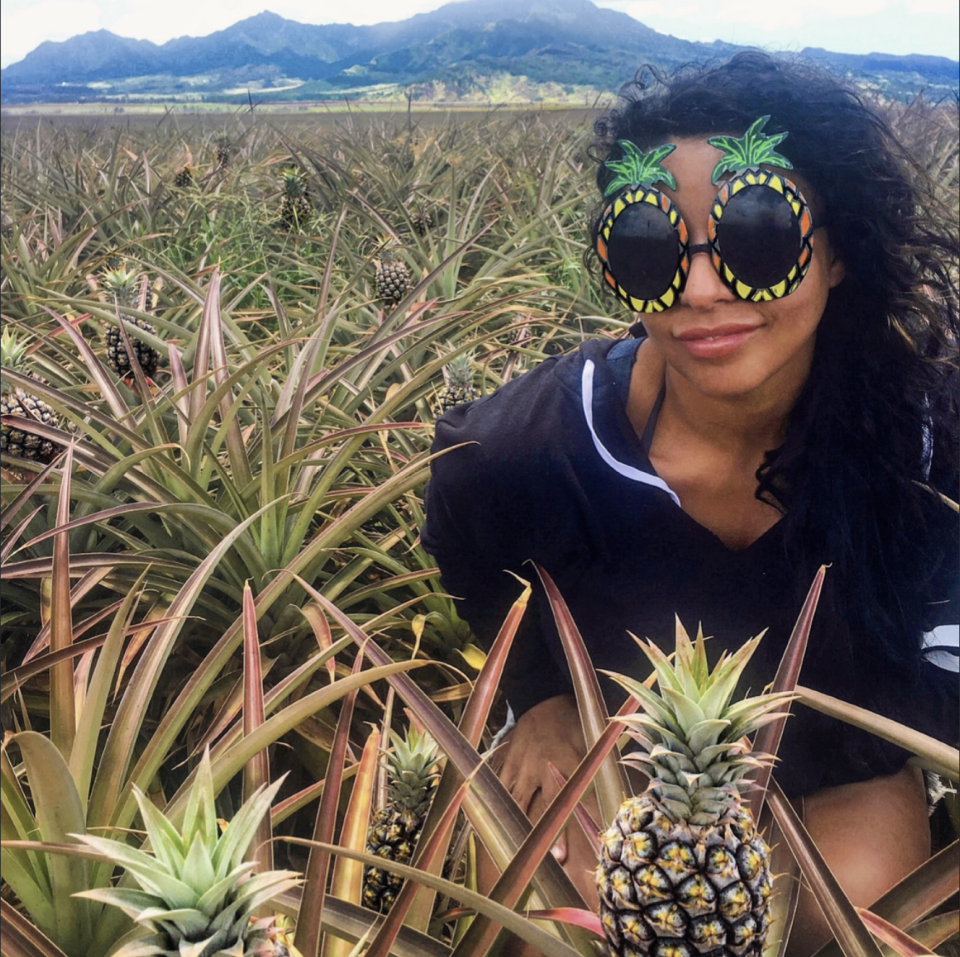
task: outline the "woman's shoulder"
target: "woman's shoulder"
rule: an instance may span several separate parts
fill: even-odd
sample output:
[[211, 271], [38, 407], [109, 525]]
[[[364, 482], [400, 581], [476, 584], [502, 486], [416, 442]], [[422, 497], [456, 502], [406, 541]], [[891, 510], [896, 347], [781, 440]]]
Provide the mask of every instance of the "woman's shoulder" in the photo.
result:
[[583, 372], [588, 363], [604, 363], [606, 355], [617, 343], [612, 340], [587, 340], [576, 351], [546, 359], [533, 369], [502, 386], [490, 395], [450, 410], [437, 421], [433, 453], [455, 451], [435, 460], [434, 474], [454, 468], [473, 471], [481, 464], [496, 466], [498, 471], [508, 470], [516, 482], [516, 468], [536, 470], [542, 467], [544, 456], [569, 454], [571, 443], [576, 444], [576, 429], [571, 429], [582, 417]]

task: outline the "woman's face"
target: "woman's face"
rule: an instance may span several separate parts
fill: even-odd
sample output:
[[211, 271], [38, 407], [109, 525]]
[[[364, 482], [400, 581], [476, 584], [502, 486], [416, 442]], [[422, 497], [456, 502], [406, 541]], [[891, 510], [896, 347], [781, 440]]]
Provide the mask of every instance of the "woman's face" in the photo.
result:
[[[748, 302], [735, 296], [716, 273], [707, 254], [693, 255], [685, 288], [675, 305], [664, 312], [642, 316], [650, 340], [670, 368], [703, 394], [728, 397], [751, 395], [775, 397], [796, 392], [809, 373], [817, 330], [830, 290], [844, 278], [843, 266], [832, 252], [824, 229], [815, 233], [813, 258], [808, 272], [796, 291], [781, 299], [758, 303]], [[708, 217], [719, 187], [711, 182], [712, 171], [723, 154], [704, 139], [676, 140], [676, 149], [662, 162], [678, 182], [676, 191], [657, 185], [672, 198], [686, 223], [691, 244], [706, 243]], [[814, 218], [823, 217], [803, 180], [788, 173], [813, 204]]]

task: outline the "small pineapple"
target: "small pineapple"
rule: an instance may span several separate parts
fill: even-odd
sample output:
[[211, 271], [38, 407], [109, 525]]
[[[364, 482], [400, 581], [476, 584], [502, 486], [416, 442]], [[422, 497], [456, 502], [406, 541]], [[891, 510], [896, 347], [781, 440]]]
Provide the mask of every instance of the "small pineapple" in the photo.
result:
[[423, 210], [418, 207], [410, 212], [410, 220], [412, 225], [415, 230], [421, 237], [426, 235], [427, 231], [432, 227], [433, 221], [429, 211]]
[[283, 192], [279, 216], [279, 225], [283, 228], [290, 230], [298, 229], [307, 221], [312, 212], [312, 203], [310, 199], [308, 186], [301, 170], [295, 167], [288, 167], [282, 171], [282, 184]]
[[255, 875], [255, 864], [245, 859], [259, 822], [268, 811], [283, 779], [255, 791], [221, 833], [218, 826], [212, 773], [208, 750], [203, 756], [180, 830], [134, 784], [134, 794], [142, 815], [152, 856], [119, 841], [88, 835], [71, 836], [121, 864], [142, 890], [123, 887], [96, 888], [76, 895], [118, 907], [149, 931], [151, 936], [130, 942], [114, 953], [114, 957], [141, 957], [152, 954], [162, 957], [287, 957], [288, 951], [274, 918], [254, 919], [254, 911], [278, 894], [301, 883], [295, 872], [274, 870]]
[[399, 257], [398, 250], [389, 246], [380, 253], [380, 258], [374, 261], [376, 268], [376, 289], [378, 297], [388, 306], [394, 306], [399, 303], [408, 292], [414, 287], [409, 268]]
[[[13, 385], [5, 375], [0, 377], [0, 412], [5, 416], [13, 416], [29, 419], [57, 428], [62, 428], [62, 420], [49, 405], [22, 388]], [[21, 428], [4, 423], [0, 428], [0, 450], [10, 455], [47, 464], [63, 450], [61, 446], [30, 431], [29, 427]], [[9, 369], [20, 372], [34, 378], [39, 377], [22, 366], [28, 346], [7, 328], [0, 335], [0, 364], [4, 373]]]
[[[411, 860], [439, 777], [437, 744], [427, 732], [420, 733], [411, 727], [404, 739], [392, 730], [389, 734], [395, 748], [387, 756], [389, 780], [388, 789], [389, 801], [376, 815], [368, 832], [366, 850], [386, 860], [407, 865]], [[365, 907], [383, 913], [389, 911], [403, 883], [403, 878], [386, 870], [370, 867], [365, 869], [362, 901]]]
[[190, 165], [183, 165], [177, 172], [174, 177], [173, 184], [176, 189], [186, 189], [190, 187], [194, 184], [194, 175]]
[[[103, 272], [100, 283], [109, 298], [117, 306], [123, 321], [127, 324], [131, 345], [145, 377], [151, 378], [155, 375], [159, 362], [159, 353], [153, 347], [132, 335], [130, 326], [156, 336], [156, 328], [148, 320], [124, 313], [123, 309], [138, 309], [142, 311], [146, 303], [141, 301], [142, 276], [137, 270], [121, 267]], [[106, 355], [108, 364], [118, 376], [125, 378], [132, 374], [130, 358], [125, 347], [119, 328], [111, 325], [106, 332]]]
[[639, 643], [656, 670], [660, 694], [625, 676], [612, 676], [639, 701], [645, 714], [625, 719], [642, 750], [624, 759], [650, 775], [646, 792], [623, 802], [612, 825], [601, 834], [601, 861], [596, 871], [602, 922], [611, 953], [618, 956], [693, 957], [702, 953], [723, 957], [761, 956], [770, 918], [771, 879], [768, 848], [759, 833], [750, 810], [741, 803], [744, 776], [770, 758], [750, 752], [745, 736], [775, 717], [788, 695], [765, 694], [730, 704], [737, 682], [762, 636], [752, 639], [732, 655], [723, 654], [713, 671], [709, 670], [702, 631], [692, 643], [678, 620], [675, 657], [673, 663], [653, 642]]
[[445, 387], [438, 395], [434, 404], [434, 413], [438, 416], [457, 406], [465, 404], [479, 398], [480, 393], [473, 384], [473, 360], [472, 353], [463, 353], [453, 359], [443, 367], [443, 375]]
[[231, 156], [229, 139], [225, 134], [217, 138], [217, 143], [215, 156], [216, 162], [217, 169], [225, 169], [230, 163]]

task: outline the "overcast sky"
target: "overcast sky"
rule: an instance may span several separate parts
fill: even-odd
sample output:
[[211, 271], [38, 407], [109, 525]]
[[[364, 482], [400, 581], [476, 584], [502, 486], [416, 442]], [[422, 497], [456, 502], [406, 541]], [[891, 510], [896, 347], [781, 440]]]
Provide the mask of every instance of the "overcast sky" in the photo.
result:
[[[598, 5], [619, 10], [659, 31], [692, 40], [715, 40], [764, 46], [774, 50], [794, 50], [811, 45], [842, 52], [924, 53], [960, 59], [960, 4], [955, 0], [719, 0], [598, 0]], [[1, 0], [0, 7], [0, 54], [3, 66], [20, 59], [45, 40], [62, 40], [91, 30], [106, 29], [123, 36], [163, 42], [180, 35], [203, 36], [267, 9], [298, 22], [319, 24], [348, 21], [358, 25], [402, 19], [438, 8], [442, 0], [354, 0], [347, 6], [325, 0], [166, 0], [162, 3], [125, 0]]]

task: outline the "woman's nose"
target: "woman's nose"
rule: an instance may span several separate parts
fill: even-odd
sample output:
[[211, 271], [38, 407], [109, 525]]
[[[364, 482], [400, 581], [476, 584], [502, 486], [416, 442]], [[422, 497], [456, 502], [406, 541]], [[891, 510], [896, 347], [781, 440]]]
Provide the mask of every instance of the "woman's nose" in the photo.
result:
[[722, 281], [713, 266], [709, 250], [698, 250], [691, 255], [690, 264], [685, 286], [680, 298], [681, 302], [693, 308], [700, 309], [708, 308], [718, 301], [733, 301], [736, 297]]

